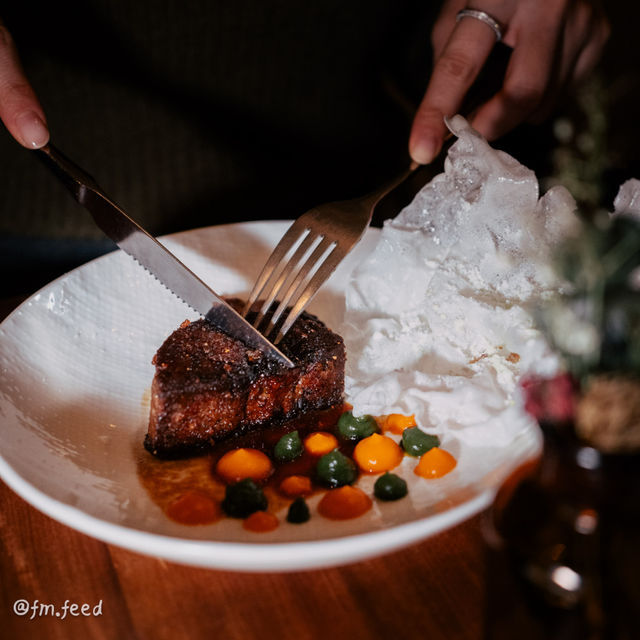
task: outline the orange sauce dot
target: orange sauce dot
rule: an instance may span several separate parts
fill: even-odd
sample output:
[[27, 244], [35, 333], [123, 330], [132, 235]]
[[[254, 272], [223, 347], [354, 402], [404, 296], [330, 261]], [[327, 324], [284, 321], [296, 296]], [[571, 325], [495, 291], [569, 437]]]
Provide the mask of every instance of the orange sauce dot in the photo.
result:
[[420, 459], [414, 471], [414, 473], [425, 478], [438, 478], [445, 475], [455, 468], [457, 464], [456, 459], [448, 452], [438, 447], [434, 447], [420, 457]]
[[292, 475], [285, 478], [279, 485], [279, 492], [286, 496], [294, 498], [297, 497], [310, 495], [313, 492], [311, 480], [308, 476]]
[[403, 452], [399, 445], [391, 438], [378, 434], [374, 434], [361, 440], [356, 446], [354, 450], [353, 457], [361, 470], [367, 473], [381, 473], [395, 468], [403, 459]]
[[335, 449], [338, 445], [337, 439], [333, 434], [326, 432], [313, 432], [304, 441], [305, 448], [311, 455], [318, 456], [324, 455]]
[[346, 485], [342, 487], [328, 491], [323, 497], [318, 504], [318, 512], [323, 516], [330, 519], [341, 520], [349, 519], [357, 517], [367, 512], [372, 507], [372, 501], [370, 497], [360, 489], [349, 485]]
[[243, 522], [243, 526], [246, 530], [259, 533], [264, 532], [268, 532], [274, 530], [279, 526], [279, 522], [276, 516], [270, 513], [263, 511], [256, 511], [245, 519]]
[[386, 418], [383, 425], [383, 429], [399, 435], [407, 428], [417, 426], [414, 415], [408, 416], [396, 413], [394, 414], [389, 414]]
[[222, 514], [219, 506], [213, 499], [206, 495], [193, 491], [189, 491], [179, 497], [169, 504], [166, 512], [169, 517], [178, 523], [192, 525], [200, 525], [213, 523], [220, 519]]
[[268, 456], [259, 450], [248, 448], [237, 448], [226, 453], [221, 457], [216, 466], [216, 472], [222, 479], [228, 483], [233, 483], [250, 477], [253, 481], [260, 481], [266, 479], [273, 472], [273, 466]]

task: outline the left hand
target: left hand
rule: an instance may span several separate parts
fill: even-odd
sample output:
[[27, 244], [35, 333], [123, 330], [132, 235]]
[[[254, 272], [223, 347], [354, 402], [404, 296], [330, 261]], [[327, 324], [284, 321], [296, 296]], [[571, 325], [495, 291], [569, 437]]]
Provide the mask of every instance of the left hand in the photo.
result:
[[475, 112], [470, 124], [489, 140], [499, 137], [524, 121], [541, 120], [550, 113], [559, 95], [584, 78], [595, 66], [610, 32], [609, 24], [594, 0], [479, 0], [468, 7], [467, 0], [446, 0], [432, 31], [432, 43], [434, 51], [434, 67], [426, 92], [415, 116], [409, 142], [411, 156], [418, 163], [427, 164], [433, 160], [441, 148], [446, 131], [443, 119], [456, 113], [466, 93], [482, 68], [496, 41], [496, 36], [490, 27], [477, 19], [466, 17], [456, 23], [456, 14], [465, 7], [485, 11], [503, 26], [503, 42], [513, 50], [501, 90]]
[[5, 125], [13, 137], [26, 148], [35, 149], [45, 146], [49, 139], [49, 134], [43, 109], [23, 71], [13, 39], [0, 19], [0, 119]]

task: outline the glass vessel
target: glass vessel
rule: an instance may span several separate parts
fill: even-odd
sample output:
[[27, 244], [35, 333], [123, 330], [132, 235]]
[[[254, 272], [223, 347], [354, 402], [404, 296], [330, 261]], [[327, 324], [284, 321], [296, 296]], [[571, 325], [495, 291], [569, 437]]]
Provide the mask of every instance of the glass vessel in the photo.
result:
[[516, 470], [497, 493], [493, 506], [486, 514], [485, 536], [488, 544], [487, 577], [486, 638], [518, 640], [587, 640], [606, 639], [625, 640], [640, 637], [640, 459], [637, 453], [615, 454], [604, 453], [579, 440], [571, 422], [541, 422], [544, 439], [543, 451], [538, 460]]

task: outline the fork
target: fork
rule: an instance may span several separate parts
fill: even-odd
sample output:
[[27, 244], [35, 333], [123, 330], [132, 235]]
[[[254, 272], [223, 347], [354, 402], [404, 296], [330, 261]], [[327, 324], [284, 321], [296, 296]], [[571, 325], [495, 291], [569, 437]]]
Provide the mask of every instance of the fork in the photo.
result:
[[[257, 279], [241, 314], [258, 330], [276, 345], [280, 342], [321, 286], [331, 275], [340, 263], [358, 242], [371, 222], [374, 211], [386, 196], [416, 173], [422, 167], [412, 163], [409, 168], [389, 184], [363, 197], [324, 204], [311, 209], [293, 222], [271, 254]], [[264, 294], [264, 299], [253, 318], [255, 302]]]
[[[312, 209], [293, 222], [268, 259], [251, 292], [242, 313], [245, 318], [266, 337], [277, 345], [323, 284], [360, 239], [376, 213], [389, 201], [393, 215], [409, 202], [421, 187], [443, 169], [447, 149], [453, 142], [450, 135], [436, 160], [427, 166], [414, 163], [398, 178], [379, 190], [361, 198], [325, 204]], [[465, 98], [458, 112], [468, 116], [500, 89], [510, 60], [511, 49], [501, 43], [497, 43]], [[261, 295], [265, 296], [254, 318], [254, 305]]]

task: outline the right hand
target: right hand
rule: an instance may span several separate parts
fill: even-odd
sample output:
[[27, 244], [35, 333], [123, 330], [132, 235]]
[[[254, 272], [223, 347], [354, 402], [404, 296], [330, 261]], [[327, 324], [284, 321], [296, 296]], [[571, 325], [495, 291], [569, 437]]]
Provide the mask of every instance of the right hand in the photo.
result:
[[[485, 10], [505, 27], [503, 41], [512, 51], [502, 88], [475, 113], [470, 124], [488, 140], [495, 140], [525, 121], [539, 122], [550, 115], [559, 96], [576, 85], [589, 74], [597, 62], [610, 33], [609, 23], [596, 0], [482, 0], [471, 4], [475, 8]], [[477, 19], [457, 20], [458, 11], [468, 7], [467, 0], [446, 0], [432, 32], [435, 65], [423, 99], [415, 115], [409, 145], [413, 160], [421, 164], [430, 164], [441, 148], [446, 132], [444, 117], [456, 114], [469, 88], [474, 82], [495, 44], [496, 38], [492, 30]]]
[[38, 100], [23, 71], [13, 39], [4, 25], [0, 20], [0, 117], [11, 134], [20, 144], [29, 149], [36, 149], [45, 145], [49, 139], [49, 133], [44, 112]]

